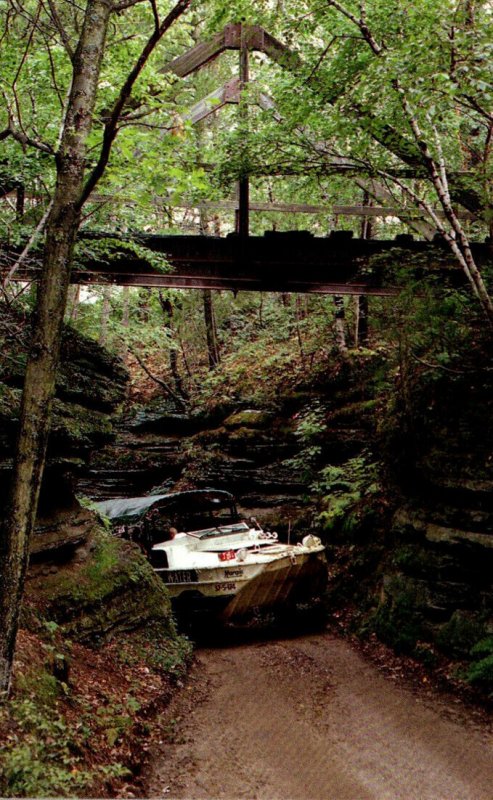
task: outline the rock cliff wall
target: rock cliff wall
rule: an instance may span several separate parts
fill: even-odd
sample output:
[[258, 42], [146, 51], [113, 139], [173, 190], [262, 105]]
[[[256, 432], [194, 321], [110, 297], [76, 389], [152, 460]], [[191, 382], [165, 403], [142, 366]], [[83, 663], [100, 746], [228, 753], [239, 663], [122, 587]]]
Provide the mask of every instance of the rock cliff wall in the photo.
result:
[[[60, 366], [57, 378], [51, 432], [48, 445], [47, 462], [41, 493], [37, 527], [33, 536], [32, 551], [34, 556], [72, 544], [75, 546], [83, 542], [92, 524], [92, 516], [81, 508], [75, 497], [76, 479], [85, 469], [89, 454], [107, 444], [112, 438], [111, 415], [123, 400], [128, 376], [120, 360], [111, 356], [94, 342], [68, 328], [64, 332]], [[28, 316], [3, 305], [0, 310], [0, 499], [5, 507], [13, 461], [23, 380], [30, 333], [30, 322]]]

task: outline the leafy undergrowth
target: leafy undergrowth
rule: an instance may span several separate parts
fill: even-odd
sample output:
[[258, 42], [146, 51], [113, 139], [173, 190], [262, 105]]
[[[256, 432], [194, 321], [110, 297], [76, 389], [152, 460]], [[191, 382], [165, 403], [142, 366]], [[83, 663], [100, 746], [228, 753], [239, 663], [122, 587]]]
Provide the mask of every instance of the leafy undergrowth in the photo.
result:
[[191, 644], [183, 637], [169, 639], [169, 631], [158, 623], [94, 650], [63, 638], [60, 628], [54, 623], [45, 623], [39, 634], [23, 630], [19, 632], [12, 696], [0, 709], [0, 795], [4, 797], [125, 796], [125, 786], [138, 775], [151, 742], [154, 717], [168, 702], [173, 690], [184, 675], [191, 655]]

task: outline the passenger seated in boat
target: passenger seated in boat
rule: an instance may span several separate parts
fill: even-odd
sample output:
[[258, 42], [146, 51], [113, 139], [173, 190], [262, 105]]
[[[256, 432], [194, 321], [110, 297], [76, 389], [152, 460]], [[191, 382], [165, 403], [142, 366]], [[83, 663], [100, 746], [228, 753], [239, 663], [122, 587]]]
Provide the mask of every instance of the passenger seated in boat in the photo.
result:
[[174, 527], [170, 527], [169, 530], [169, 538], [172, 540], [176, 538], [181, 538], [186, 537], [186, 533], [183, 532], [179, 533], [177, 529]]

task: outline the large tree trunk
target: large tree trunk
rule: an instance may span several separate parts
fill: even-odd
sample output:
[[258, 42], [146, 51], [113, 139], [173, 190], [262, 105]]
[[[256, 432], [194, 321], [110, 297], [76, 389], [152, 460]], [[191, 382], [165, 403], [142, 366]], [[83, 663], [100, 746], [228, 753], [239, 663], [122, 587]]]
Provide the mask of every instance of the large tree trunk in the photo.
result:
[[110, 0], [88, 0], [82, 31], [74, 60], [72, 83], [57, 161], [57, 180], [52, 208], [47, 224], [42, 278], [39, 286], [37, 309], [26, 373], [21, 409], [18, 446], [13, 478], [9, 515], [1, 538], [0, 563], [0, 693], [8, 693], [25, 573], [27, 568], [30, 538], [35, 518], [45, 458], [65, 307], [67, 298], [73, 249], [79, 225], [79, 208], [83, 185], [87, 138], [90, 130], [111, 6]]

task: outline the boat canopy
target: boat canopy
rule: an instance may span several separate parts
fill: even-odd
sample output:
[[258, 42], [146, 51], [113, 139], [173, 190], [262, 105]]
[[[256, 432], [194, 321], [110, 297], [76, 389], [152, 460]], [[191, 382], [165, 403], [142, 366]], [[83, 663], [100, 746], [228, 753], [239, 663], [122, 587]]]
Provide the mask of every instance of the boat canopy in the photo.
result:
[[95, 503], [96, 509], [114, 523], [128, 525], [135, 524], [144, 519], [148, 513], [156, 509], [160, 511], [187, 515], [208, 512], [227, 507], [233, 515], [236, 514], [235, 501], [233, 495], [226, 491], [220, 490], [206, 489], [204, 490], [191, 490], [158, 495], [150, 495], [142, 497], [126, 498], [117, 498]]

